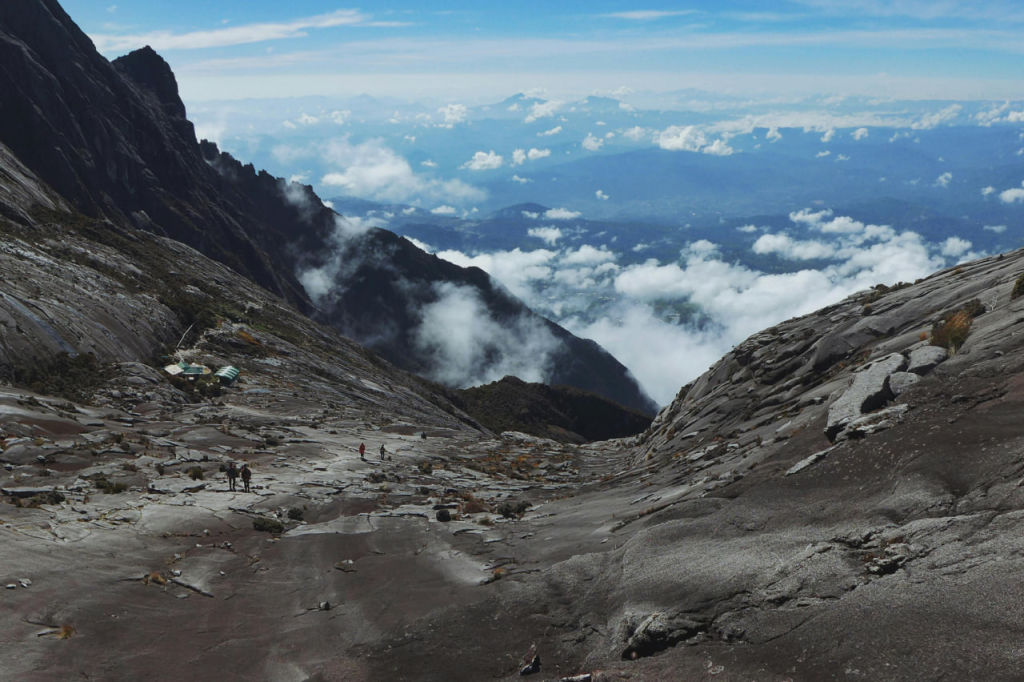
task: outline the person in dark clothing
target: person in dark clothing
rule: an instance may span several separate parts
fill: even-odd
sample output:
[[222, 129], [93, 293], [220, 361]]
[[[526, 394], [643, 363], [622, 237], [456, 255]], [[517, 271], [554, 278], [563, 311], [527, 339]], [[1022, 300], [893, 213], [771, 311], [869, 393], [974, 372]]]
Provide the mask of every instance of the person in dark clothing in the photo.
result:
[[236, 480], [239, 474], [239, 472], [234, 462], [229, 462], [226, 472], [229, 484], [229, 491], [236, 491]]
[[244, 488], [244, 492], [249, 493], [250, 491], [250, 482], [252, 473], [247, 464], [243, 464], [241, 471], [241, 476], [243, 483]]
[[381, 461], [384, 461], [386, 452], [384, 444], [383, 443], [380, 447], [380, 457]]

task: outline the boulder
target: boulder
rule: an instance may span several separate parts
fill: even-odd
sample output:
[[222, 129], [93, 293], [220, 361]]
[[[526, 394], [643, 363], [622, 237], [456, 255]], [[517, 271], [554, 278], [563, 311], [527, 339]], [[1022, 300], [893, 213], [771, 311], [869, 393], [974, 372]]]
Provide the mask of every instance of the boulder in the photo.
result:
[[909, 389], [920, 380], [920, 375], [910, 372], [895, 372], [889, 376], [889, 387], [896, 398]]
[[848, 423], [871, 411], [883, 406], [894, 397], [889, 385], [889, 376], [904, 369], [908, 360], [900, 354], [894, 353], [865, 365], [856, 373], [852, 384], [829, 408], [827, 425], [825, 433], [832, 442]]
[[948, 358], [948, 351], [944, 348], [933, 346], [925, 346], [912, 351], [909, 357], [909, 364], [906, 371], [922, 376], [929, 372], [942, 362]]

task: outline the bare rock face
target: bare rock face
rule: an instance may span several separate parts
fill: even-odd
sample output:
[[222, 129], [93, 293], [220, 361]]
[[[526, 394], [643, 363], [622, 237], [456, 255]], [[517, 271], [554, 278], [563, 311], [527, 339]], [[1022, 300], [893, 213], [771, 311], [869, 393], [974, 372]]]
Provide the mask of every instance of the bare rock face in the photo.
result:
[[898, 397], [908, 390], [920, 380], [920, 375], [910, 372], [895, 372], [889, 376], [889, 387], [894, 397]]
[[889, 376], [900, 371], [906, 366], [907, 360], [902, 354], [894, 353], [872, 362], [860, 369], [854, 376], [852, 385], [829, 407], [827, 424], [825, 433], [833, 441], [845, 426], [862, 415], [883, 406], [895, 396], [889, 386]]
[[926, 374], [948, 358], [949, 354], [945, 348], [933, 346], [924, 346], [913, 351], [909, 355], [909, 365], [906, 371], [912, 373], [922, 376]]

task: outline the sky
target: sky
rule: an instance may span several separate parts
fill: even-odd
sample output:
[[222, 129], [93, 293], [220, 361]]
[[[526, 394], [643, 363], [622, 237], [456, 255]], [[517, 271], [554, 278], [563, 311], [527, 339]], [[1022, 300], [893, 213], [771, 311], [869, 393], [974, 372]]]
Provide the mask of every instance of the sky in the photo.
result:
[[438, 101], [455, 98], [477, 103], [514, 92], [536, 90], [557, 98], [625, 88], [662, 93], [687, 87], [726, 93], [836, 94], [921, 99], [1024, 99], [1024, 7], [1019, 2], [944, 0], [779, 0], [771, 3], [738, 0], [650, 1], [643, 4], [596, 0], [489, 2], [461, 0], [374, 1], [351, 5], [325, 0], [285, 3], [262, 0], [133, 0], [129, 1], [63, 0], [63, 6], [105, 55], [112, 58], [148, 43], [164, 56], [175, 71], [186, 103], [206, 100], [360, 94]]

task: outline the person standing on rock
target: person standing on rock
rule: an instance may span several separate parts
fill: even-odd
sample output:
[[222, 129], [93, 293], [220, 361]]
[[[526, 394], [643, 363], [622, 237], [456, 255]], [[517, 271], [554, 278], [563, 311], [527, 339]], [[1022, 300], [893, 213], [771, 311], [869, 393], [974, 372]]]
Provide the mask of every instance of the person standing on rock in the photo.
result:
[[243, 483], [244, 488], [244, 492], [249, 493], [250, 491], [250, 482], [252, 473], [247, 464], [243, 464], [241, 471], [241, 476]]
[[236, 491], [236, 480], [239, 473], [234, 462], [230, 462], [227, 467], [226, 474], [228, 479], [229, 485], [229, 491]]
[[384, 444], [381, 444], [380, 449], [380, 457], [381, 461], [384, 461], [385, 459], [386, 450]]
[[365, 452], [366, 448], [364, 443], [360, 443], [359, 448], [360, 459], [365, 460]]

